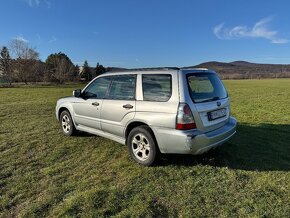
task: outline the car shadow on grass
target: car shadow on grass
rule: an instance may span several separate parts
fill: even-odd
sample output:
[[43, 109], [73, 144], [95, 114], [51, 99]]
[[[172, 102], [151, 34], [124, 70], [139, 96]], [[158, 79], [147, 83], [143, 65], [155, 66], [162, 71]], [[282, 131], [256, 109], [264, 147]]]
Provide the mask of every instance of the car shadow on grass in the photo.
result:
[[219, 167], [227, 167], [233, 169], [239, 169], [253, 171], [290, 171], [290, 125], [263, 124], [256, 126], [247, 125], [242, 123], [237, 126], [237, 134], [228, 142], [221, 146], [202, 155], [195, 156], [189, 155], [163, 155], [160, 161], [160, 165], [181, 165], [185, 166], [204, 165]]
[[89, 133], [81, 131], [77, 131], [77, 133], [73, 136], [78, 137], [101, 137], [90, 133]]

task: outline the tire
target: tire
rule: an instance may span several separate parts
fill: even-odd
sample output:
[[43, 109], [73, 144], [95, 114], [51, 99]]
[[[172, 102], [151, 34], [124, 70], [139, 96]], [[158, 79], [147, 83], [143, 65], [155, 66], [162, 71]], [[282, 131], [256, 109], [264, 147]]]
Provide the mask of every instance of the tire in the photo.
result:
[[134, 128], [129, 134], [127, 140], [127, 144], [130, 156], [138, 163], [145, 166], [150, 166], [154, 164], [158, 158], [159, 151], [158, 146], [154, 137], [152, 130], [147, 126], [141, 126]]
[[72, 118], [70, 114], [67, 110], [66, 110], [62, 112], [60, 116], [60, 122], [59, 120], [61, 128], [61, 129], [64, 135], [69, 136], [73, 135], [77, 132], [76, 131]]

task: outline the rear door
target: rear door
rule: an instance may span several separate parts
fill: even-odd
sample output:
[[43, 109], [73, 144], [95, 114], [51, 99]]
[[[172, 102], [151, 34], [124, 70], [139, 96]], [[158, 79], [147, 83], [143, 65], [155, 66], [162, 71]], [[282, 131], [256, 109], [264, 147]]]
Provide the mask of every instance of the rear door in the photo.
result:
[[123, 75], [113, 76], [112, 82], [110, 88], [108, 95], [103, 101], [101, 109], [101, 129], [106, 132], [122, 137], [123, 137], [124, 130], [126, 123], [130, 120], [134, 118], [136, 109], [135, 92], [136, 94], [136, 81], [137, 75]]
[[188, 88], [189, 92], [189, 96], [191, 100], [192, 104], [190, 104], [197, 126], [201, 130], [206, 132], [213, 130], [222, 126], [226, 123], [229, 118], [230, 113], [229, 100], [227, 92], [224, 86], [219, 78], [216, 73], [205, 71], [207, 72], [200, 72], [190, 73], [186, 75], [186, 81]]

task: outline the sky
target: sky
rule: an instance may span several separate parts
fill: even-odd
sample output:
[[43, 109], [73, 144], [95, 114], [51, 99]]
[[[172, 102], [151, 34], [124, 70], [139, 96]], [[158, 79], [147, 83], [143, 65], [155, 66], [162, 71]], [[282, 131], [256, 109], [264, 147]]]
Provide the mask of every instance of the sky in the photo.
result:
[[25, 41], [39, 52], [41, 60], [45, 61], [49, 54], [61, 52], [66, 53], [75, 64], [82, 65], [86, 59], [92, 68], [98, 63], [107, 66], [134, 68], [139, 67], [180, 66], [190, 66], [209, 61], [219, 61], [228, 62], [240, 60], [261, 63], [277, 63], [290, 64], [290, 1], [284, 0], [262, 0], [133, 0], [8, 0], [0, 0], [0, 46], [7, 46], [12, 39], [19, 39]]

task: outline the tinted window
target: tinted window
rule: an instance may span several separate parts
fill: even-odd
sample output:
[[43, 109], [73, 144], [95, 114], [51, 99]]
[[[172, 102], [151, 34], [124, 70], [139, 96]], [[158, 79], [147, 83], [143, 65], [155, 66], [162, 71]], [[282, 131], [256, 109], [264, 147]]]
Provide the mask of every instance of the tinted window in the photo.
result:
[[204, 102], [216, 100], [226, 98], [227, 96], [227, 92], [223, 85], [221, 81], [216, 74], [212, 73], [195, 73], [193, 74], [189, 74], [187, 78], [188, 78], [188, 82], [191, 98], [192, 98], [194, 102]]
[[159, 101], [164, 102], [169, 100], [171, 96], [171, 75], [166, 75], [161, 74], [163, 75], [142, 75], [143, 98], [146, 101]]
[[102, 77], [93, 81], [86, 89], [83, 94], [84, 97], [87, 98], [99, 98], [101, 99], [106, 97], [107, 92], [110, 85], [111, 79], [110, 77]]
[[130, 100], [131, 100], [135, 99], [135, 93], [136, 75], [122, 75], [118, 76], [114, 76], [111, 86], [108, 98], [111, 99]]

